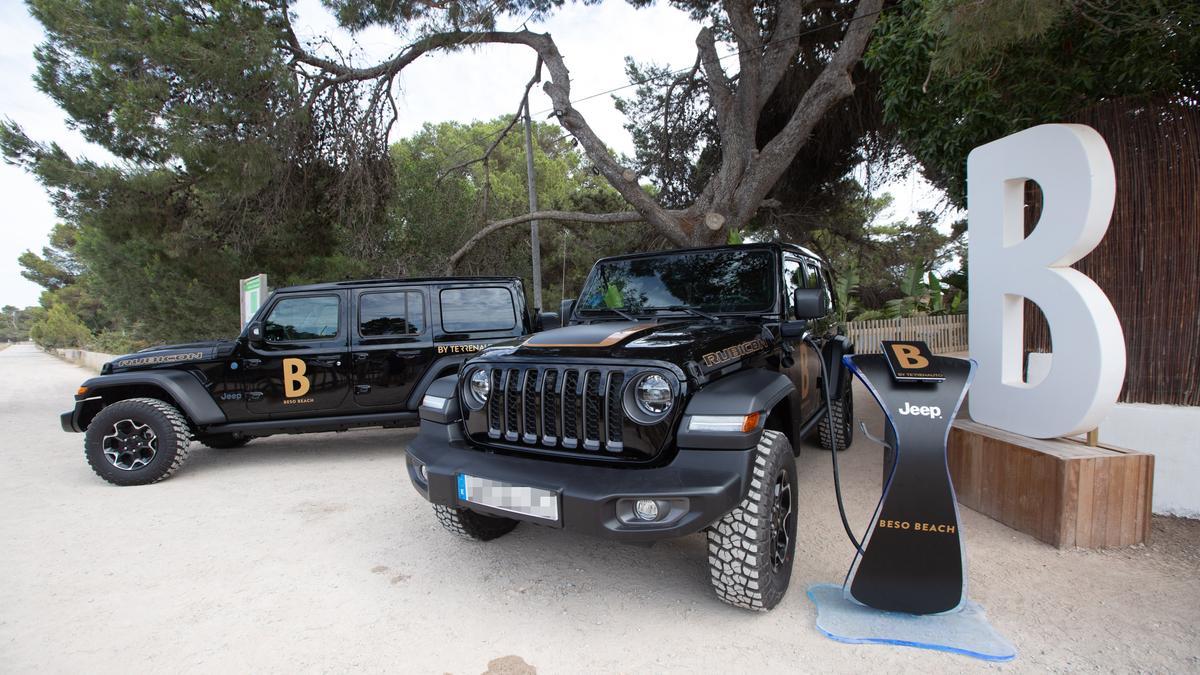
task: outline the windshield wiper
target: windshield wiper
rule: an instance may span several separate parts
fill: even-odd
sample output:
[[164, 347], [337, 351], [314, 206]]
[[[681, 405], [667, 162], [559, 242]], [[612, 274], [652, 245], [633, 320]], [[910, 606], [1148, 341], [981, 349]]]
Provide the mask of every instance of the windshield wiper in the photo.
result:
[[662, 311], [676, 311], [685, 312], [697, 317], [703, 318], [712, 321], [720, 321], [719, 317], [696, 309], [688, 306], [677, 305], [671, 306], [647, 308], [647, 311], [655, 312]]
[[637, 321], [638, 318], [618, 308], [600, 308], [598, 309], [592, 309], [580, 310], [580, 313], [592, 313], [607, 312], [614, 313], [629, 321]]

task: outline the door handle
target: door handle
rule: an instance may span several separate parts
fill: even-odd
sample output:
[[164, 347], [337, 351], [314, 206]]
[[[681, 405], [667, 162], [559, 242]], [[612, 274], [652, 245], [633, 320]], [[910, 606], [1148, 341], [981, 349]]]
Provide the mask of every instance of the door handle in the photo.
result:
[[365, 352], [356, 352], [353, 356], [355, 361], [361, 361], [366, 360], [369, 356], [369, 354]]
[[324, 367], [341, 367], [341, 359], [314, 359], [314, 364]]
[[244, 359], [244, 364], [248, 367], [258, 367], [262, 365], [262, 359]]

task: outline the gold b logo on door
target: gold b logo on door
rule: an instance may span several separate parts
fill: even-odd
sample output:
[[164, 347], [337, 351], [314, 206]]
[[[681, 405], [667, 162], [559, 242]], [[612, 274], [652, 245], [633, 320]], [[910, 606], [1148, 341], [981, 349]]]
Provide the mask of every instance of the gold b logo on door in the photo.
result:
[[283, 377], [284, 393], [286, 398], [294, 398], [303, 396], [308, 393], [311, 385], [309, 378], [305, 375], [306, 371], [306, 363], [300, 358], [284, 358], [283, 363]]

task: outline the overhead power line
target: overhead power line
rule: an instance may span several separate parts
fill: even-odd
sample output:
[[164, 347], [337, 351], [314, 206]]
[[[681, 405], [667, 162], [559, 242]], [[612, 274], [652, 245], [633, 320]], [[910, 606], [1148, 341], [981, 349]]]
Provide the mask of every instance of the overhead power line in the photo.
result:
[[[784, 46], [779, 43], [797, 38], [803, 37], [838, 26], [851, 24], [856, 21], [879, 15], [899, 5], [896, 5], [865, 14], [859, 17], [852, 17], [813, 27], [789, 36], [773, 39], [761, 48], [764, 50]], [[572, 105], [598, 98], [631, 88], [650, 83], [657, 79], [669, 77], [677, 77], [692, 70], [691, 66], [650, 77], [643, 78], [615, 87], [572, 100]], [[750, 53], [753, 50], [736, 50], [716, 58], [720, 61]], [[477, 143], [487, 142], [503, 134], [507, 129], [502, 128], [479, 139]], [[551, 107], [532, 114], [539, 116], [554, 112], [555, 108]], [[456, 156], [464, 150], [470, 149], [471, 145], [464, 145], [449, 155]]]

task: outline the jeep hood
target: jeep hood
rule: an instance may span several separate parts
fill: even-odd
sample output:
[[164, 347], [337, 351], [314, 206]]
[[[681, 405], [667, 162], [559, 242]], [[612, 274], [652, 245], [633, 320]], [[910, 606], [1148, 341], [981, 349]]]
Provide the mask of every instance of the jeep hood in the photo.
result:
[[687, 360], [710, 366], [733, 361], [752, 353], [766, 350], [767, 344], [760, 324], [741, 320], [713, 321], [688, 317], [684, 319], [666, 319], [659, 321], [617, 321], [574, 325], [533, 334], [508, 353], [513, 355], [534, 358], [552, 358], [557, 356], [579, 358], [665, 360], [682, 366]]
[[160, 367], [168, 367], [185, 363], [215, 360], [231, 353], [236, 343], [228, 340], [209, 341], [155, 346], [115, 358], [109, 364], [114, 372]]

